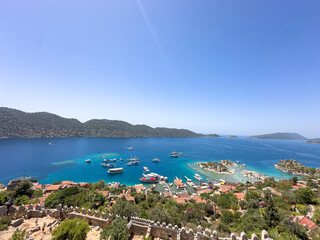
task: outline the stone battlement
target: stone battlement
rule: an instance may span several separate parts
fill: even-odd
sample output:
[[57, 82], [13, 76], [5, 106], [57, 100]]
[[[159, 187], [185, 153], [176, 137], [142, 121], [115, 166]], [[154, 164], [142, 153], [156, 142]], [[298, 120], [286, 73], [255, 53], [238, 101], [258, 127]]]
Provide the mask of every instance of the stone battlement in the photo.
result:
[[[253, 233], [250, 239], [244, 231], [238, 237], [233, 233], [227, 238], [219, 238], [217, 232], [207, 229], [203, 230], [202, 226], [198, 226], [196, 233], [192, 229], [186, 230], [184, 227], [180, 228], [176, 225], [162, 223], [136, 217], [132, 217], [127, 226], [130, 235], [143, 235], [147, 238], [149, 237], [165, 239], [180, 240], [259, 240], [257, 236]], [[19, 218], [23, 217], [28, 218], [40, 218], [46, 216], [50, 216], [61, 220], [68, 219], [78, 218], [83, 220], [94, 226], [98, 226], [101, 228], [111, 224], [113, 220], [120, 217], [119, 215], [113, 216], [115, 215], [96, 212], [82, 208], [76, 207], [70, 207], [58, 205], [56, 209], [47, 209], [39, 205], [19, 206], [20, 207], [11, 206], [7, 214], [7, 206], [0, 206], [0, 218], [7, 215], [11, 216], [15, 218]], [[269, 236], [267, 232], [263, 229], [261, 240], [272, 240]], [[123, 218], [128, 221], [126, 217]]]

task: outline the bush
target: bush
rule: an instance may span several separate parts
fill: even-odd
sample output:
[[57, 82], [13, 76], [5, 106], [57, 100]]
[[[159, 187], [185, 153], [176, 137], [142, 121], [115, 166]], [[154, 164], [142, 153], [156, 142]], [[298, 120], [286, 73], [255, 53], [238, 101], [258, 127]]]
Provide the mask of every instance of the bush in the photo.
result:
[[30, 188], [33, 186], [31, 182], [26, 180], [24, 181], [23, 181], [17, 186], [13, 189], [13, 198], [17, 198], [17, 197], [25, 195], [29, 197], [31, 197], [34, 191], [34, 190]]
[[9, 196], [5, 195], [7, 194], [1, 193], [0, 194], [0, 206], [5, 204], [9, 199]]
[[127, 227], [127, 222], [122, 218], [116, 218], [118, 219], [114, 220], [110, 226], [106, 226], [100, 234], [100, 239], [120, 240], [127, 240], [129, 237]]
[[63, 221], [59, 226], [54, 229], [52, 233], [53, 237], [52, 240], [67, 240], [65, 239], [72, 240], [85, 240], [88, 232], [90, 231], [90, 228], [88, 223], [80, 220], [81, 219], [76, 218], [75, 219], [67, 220]]
[[15, 231], [9, 240], [24, 240], [25, 234], [25, 232], [23, 231]]
[[29, 204], [30, 199], [29, 198], [28, 196], [24, 195], [23, 196], [17, 197], [14, 201], [14, 205], [19, 206], [27, 204]]
[[11, 218], [7, 216], [6, 216], [0, 219], [0, 231], [2, 231], [7, 230], [11, 223]]

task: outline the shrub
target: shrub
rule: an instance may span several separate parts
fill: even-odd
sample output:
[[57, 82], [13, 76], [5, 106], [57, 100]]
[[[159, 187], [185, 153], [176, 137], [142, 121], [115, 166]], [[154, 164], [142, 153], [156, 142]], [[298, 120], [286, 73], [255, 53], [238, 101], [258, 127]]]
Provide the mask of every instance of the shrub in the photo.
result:
[[122, 218], [116, 218], [118, 219], [114, 220], [110, 226], [106, 226], [103, 230], [100, 235], [100, 239], [120, 240], [127, 240], [129, 236], [128, 233], [127, 226], [127, 222]]
[[23, 231], [15, 231], [9, 240], [24, 240], [25, 234], [25, 232]]
[[306, 215], [308, 211], [308, 207], [304, 205], [298, 204], [297, 203], [296, 207], [300, 213], [300, 214], [305, 215]]
[[67, 240], [65, 239], [72, 240], [85, 240], [88, 232], [90, 231], [90, 228], [88, 223], [80, 220], [81, 219], [76, 218], [75, 219], [67, 220], [63, 221], [59, 226], [54, 229], [52, 233], [53, 237], [52, 240]]
[[0, 219], [0, 231], [2, 231], [7, 230], [11, 223], [11, 218], [7, 216], [6, 216]]
[[23, 196], [17, 197], [14, 201], [14, 205], [19, 206], [27, 204], [29, 204], [29, 200], [30, 200], [28, 196], [24, 195]]

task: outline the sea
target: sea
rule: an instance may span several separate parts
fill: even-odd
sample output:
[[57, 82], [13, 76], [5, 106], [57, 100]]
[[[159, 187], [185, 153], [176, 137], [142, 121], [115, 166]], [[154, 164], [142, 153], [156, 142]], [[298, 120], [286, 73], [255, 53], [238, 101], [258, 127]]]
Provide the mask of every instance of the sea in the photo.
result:
[[[259, 172], [279, 180], [293, 177], [274, 168], [274, 164], [278, 163], [280, 159], [294, 159], [303, 164], [310, 167], [320, 167], [320, 144], [310, 144], [303, 141], [287, 140], [278, 140], [235, 138], [222, 137], [218, 138], [210, 137], [199, 137], [195, 138], [66, 138], [0, 139], [0, 183], [6, 184], [13, 179], [30, 176], [43, 184], [53, 183], [55, 181], [67, 180], [77, 182], [96, 182], [103, 179], [106, 183], [113, 182], [129, 185], [139, 184], [144, 170], [143, 167], [148, 167], [151, 171], [167, 177], [170, 183], [176, 177], [184, 179], [184, 175], [192, 179], [196, 172], [204, 178], [216, 181], [223, 179], [230, 182], [245, 182], [250, 179], [243, 177], [239, 168], [234, 175], [216, 174], [199, 168], [196, 163], [201, 162], [227, 160], [238, 161], [242, 168]], [[125, 171], [121, 174], [108, 175], [107, 168], [100, 166], [104, 159], [111, 159], [115, 158], [119, 159], [113, 163], [116, 167], [123, 167]], [[131, 157], [136, 157], [140, 159], [140, 165], [126, 166], [127, 160], [120, 161], [119, 158], [127, 159]], [[171, 151], [181, 152], [178, 158], [170, 158]], [[157, 164], [151, 160], [158, 157], [161, 161]], [[91, 159], [91, 163], [87, 163], [85, 159]]]

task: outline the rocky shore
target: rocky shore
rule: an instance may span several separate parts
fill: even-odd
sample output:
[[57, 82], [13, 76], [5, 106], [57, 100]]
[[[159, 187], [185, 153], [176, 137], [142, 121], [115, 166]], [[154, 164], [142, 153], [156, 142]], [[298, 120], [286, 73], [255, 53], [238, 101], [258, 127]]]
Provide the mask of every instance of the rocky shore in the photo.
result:
[[275, 168], [283, 172], [294, 175], [311, 177], [315, 177], [319, 176], [319, 174], [320, 168], [312, 168], [305, 166], [302, 164], [293, 159], [287, 159], [283, 160], [280, 160], [279, 163], [274, 165]]
[[263, 180], [267, 178], [269, 177], [263, 174], [261, 174], [255, 171], [248, 170], [244, 170], [240, 173], [245, 177], [250, 178], [258, 180]]

